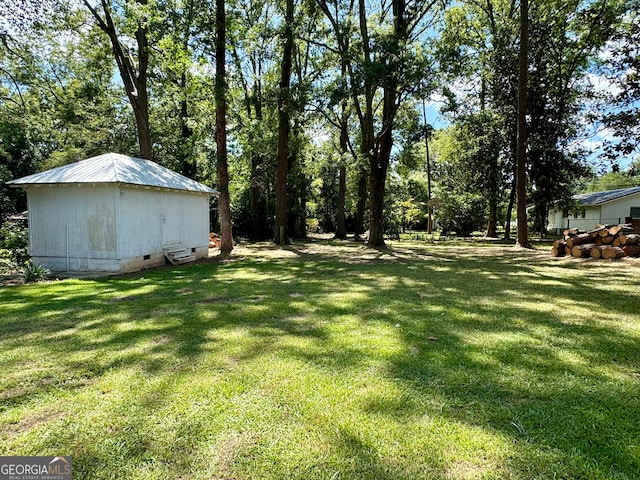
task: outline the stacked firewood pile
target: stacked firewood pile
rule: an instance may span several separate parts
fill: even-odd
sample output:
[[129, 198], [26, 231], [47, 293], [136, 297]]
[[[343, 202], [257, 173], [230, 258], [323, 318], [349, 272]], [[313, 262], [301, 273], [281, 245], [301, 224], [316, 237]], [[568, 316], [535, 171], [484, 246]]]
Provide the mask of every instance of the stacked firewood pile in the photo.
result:
[[552, 256], [556, 257], [568, 255], [578, 258], [584, 258], [591, 257], [595, 259], [618, 259], [626, 256], [633, 257], [640, 257], [640, 234], [634, 233], [634, 229], [628, 224], [602, 226], [590, 231], [582, 231], [575, 229], [568, 229], [563, 231], [563, 239], [555, 241], [552, 250]]
[[219, 248], [220, 246], [220, 237], [215, 233], [211, 232], [209, 235], [209, 248]]

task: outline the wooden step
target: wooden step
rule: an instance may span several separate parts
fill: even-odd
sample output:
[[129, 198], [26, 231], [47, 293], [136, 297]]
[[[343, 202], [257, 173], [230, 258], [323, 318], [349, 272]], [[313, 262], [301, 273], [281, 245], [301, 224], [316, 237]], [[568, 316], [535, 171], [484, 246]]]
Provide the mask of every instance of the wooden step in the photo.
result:
[[175, 264], [182, 264], [194, 262], [196, 261], [196, 256], [192, 255], [189, 255], [189, 256], [178, 258], [175, 259]]
[[173, 265], [178, 265], [193, 262], [196, 260], [196, 256], [187, 250], [184, 246], [177, 244], [173, 245], [169, 245], [163, 246], [163, 250], [165, 258]]

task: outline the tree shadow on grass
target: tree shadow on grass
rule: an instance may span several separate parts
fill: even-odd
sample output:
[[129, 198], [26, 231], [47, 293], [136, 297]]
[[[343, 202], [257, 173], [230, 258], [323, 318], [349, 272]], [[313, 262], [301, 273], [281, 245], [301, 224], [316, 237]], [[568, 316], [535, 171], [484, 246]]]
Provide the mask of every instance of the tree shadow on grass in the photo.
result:
[[[402, 387], [402, 397], [353, 392], [365, 398], [361, 407], [366, 422], [374, 415], [386, 415], [396, 422], [414, 422], [427, 415], [482, 428], [512, 439], [516, 456], [505, 460], [514, 477], [551, 477], [555, 468], [591, 479], [640, 472], [632, 441], [640, 437], [636, 420], [640, 414], [637, 390], [640, 364], [637, 333], [621, 334], [620, 316], [637, 319], [638, 294], [614, 291], [582, 270], [555, 277], [571, 267], [540, 268], [521, 253], [499, 257], [476, 257], [426, 249], [391, 249], [382, 259], [362, 248], [358, 259], [337, 259], [302, 248], [290, 258], [271, 261], [263, 259], [205, 265], [90, 282], [65, 282], [42, 291], [28, 287], [4, 290], [0, 330], [4, 352], [14, 352], [0, 361], [6, 371], [18, 371], [24, 362], [19, 350], [25, 343], [33, 343], [34, 358], [51, 357], [41, 368], [52, 370], [52, 378], [100, 379], [105, 372], [134, 369], [144, 378], [175, 377], [201, 367], [233, 374], [240, 365], [252, 364], [253, 360], [288, 358], [341, 375], [356, 375], [372, 361], [367, 338], [351, 346], [336, 340], [333, 328], [348, 317], [356, 330], [379, 325], [400, 340], [401, 351], [375, 361], [386, 381]], [[384, 447], [373, 445], [363, 430], [345, 430], [329, 421], [327, 432], [342, 431], [335, 443], [333, 454], [355, 478], [404, 478], [409, 470], [384, 457]], [[122, 415], [134, 403], [153, 410], [162, 409], [171, 393], [171, 381], [155, 394], [151, 386], [121, 400]], [[4, 399], [5, 406], [17, 406], [35, 394], [46, 394], [56, 387], [73, 394], [82, 384], [50, 387], [27, 371], [15, 377], [16, 384], [29, 379], [35, 388], [27, 394]], [[542, 308], [531, 300], [549, 298], [579, 310], [579, 318], [567, 318], [559, 308]], [[424, 478], [446, 478], [447, 465], [437, 464]], [[615, 316], [602, 320], [615, 304]], [[88, 451], [87, 463], [104, 462], [109, 459], [92, 460]], [[630, 285], [638, 287], [638, 279], [629, 278]], [[193, 430], [206, 429], [206, 425], [194, 424]]]
[[[382, 281], [374, 288], [391, 304], [380, 310], [374, 294], [352, 309], [367, 313], [364, 320], [398, 325], [408, 351], [390, 360], [388, 376], [410, 390], [418, 398], [439, 397], [445, 399], [440, 415], [471, 425], [481, 423], [487, 428], [513, 438], [519, 454], [509, 461], [511, 471], [543, 478], [555, 475], [579, 475], [588, 478], [633, 478], [640, 475], [636, 441], [640, 436], [640, 428], [635, 420], [640, 414], [640, 401], [635, 394], [640, 378], [640, 355], [638, 330], [639, 280], [632, 272], [624, 272], [626, 287], [616, 291], [589, 272], [609, 266], [577, 265], [555, 265], [560, 275], [547, 274], [530, 262], [514, 262], [513, 258], [466, 258], [462, 261], [454, 255], [446, 255], [439, 260], [451, 263], [443, 268], [422, 264], [423, 271], [400, 270], [387, 264], [373, 267], [383, 280], [386, 271], [395, 273], [393, 281]], [[393, 417], [413, 417], [421, 412], [415, 402], [399, 403], [394, 400], [375, 398], [370, 401], [370, 411], [385, 411]], [[547, 309], [533, 304], [550, 298], [578, 310], [576, 318], [571, 317], [573, 309]], [[369, 265], [361, 269], [353, 269], [348, 281], [353, 284], [368, 284], [363, 273], [373, 268]], [[422, 308], [409, 303], [410, 296], [404, 289], [417, 291]], [[415, 263], [397, 255], [391, 262], [411, 267]], [[630, 332], [620, 320], [626, 317], [632, 322]]]
[[[409, 388], [419, 398], [439, 397], [445, 399], [440, 415], [471, 425], [483, 424], [485, 428], [510, 436], [519, 445], [518, 456], [510, 460], [511, 469], [544, 479], [567, 468], [568, 476], [578, 472], [586, 478], [634, 478], [640, 471], [635, 439], [640, 438], [640, 428], [635, 420], [640, 414], [640, 400], [632, 392], [638, 388], [640, 357], [638, 330], [624, 336], [619, 320], [622, 315], [637, 323], [638, 295], [627, 292], [612, 292], [597, 280], [578, 275], [572, 279], [541, 276], [533, 266], [514, 266], [498, 261], [499, 269], [493, 268], [483, 261], [467, 260], [457, 274], [469, 277], [477, 287], [476, 293], [467, 287], [452, 295], [461, 279], [439, 280], [438, 290], [422, 297], [430, 305], [421, 319], [399, 314], [386, 321], [399, 321], [404, 341], [412, 350], [391, 360], [388, 375]], [[527, 298], [544, 298], [551, 295], [594, 315], [574, 318], [526, 303]], [[610, 305], [615, 305], [616, 317], [601, 317], [610, 310]], [[387, 409], [398, 414], [398, 406], [392, 402]], [[415, 415], [418, 410], [414, 406], [406, 410], [407, 415]], [[519, 278], [517, 285], [510, 284], [510, 277]], [[428, 315], [430, 311], [440, 311], [445, 314]], [[543, 281], [555, 281], [550, 287]]]

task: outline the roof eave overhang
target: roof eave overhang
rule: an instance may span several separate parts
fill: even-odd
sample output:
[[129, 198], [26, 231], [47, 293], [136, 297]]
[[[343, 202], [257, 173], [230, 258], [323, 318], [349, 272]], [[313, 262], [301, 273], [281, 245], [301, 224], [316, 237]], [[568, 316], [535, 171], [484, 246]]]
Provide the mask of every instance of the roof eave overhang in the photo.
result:
[[147, 190], [162, 191], [176, 193], [183, 193], [204, 195], [211, 196], [219, 196], [219, 192], [215, 191], [210, 192], [197, 190], [178, 189], [166, 187], [147, 185], [136, 184], [121, 182], [92, 182], [40, 183], [21, 183], [7, 182], [6, 184], [13, 188], [19, 188], [30, 189], [28, 188], [58, 187], [62, 186], [63, 188], [93, 186], [115, 186]]

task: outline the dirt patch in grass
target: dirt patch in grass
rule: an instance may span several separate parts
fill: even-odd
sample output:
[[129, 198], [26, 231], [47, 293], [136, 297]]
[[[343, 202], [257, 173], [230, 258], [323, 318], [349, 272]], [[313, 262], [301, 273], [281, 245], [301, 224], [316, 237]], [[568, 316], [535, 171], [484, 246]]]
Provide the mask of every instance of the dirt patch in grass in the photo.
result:
[[473, 480], [485, 478], [488, 470], [487, 465], [478, 465], [472, 462], [465, 460], [457, 461], [450, 467], [447, 470], [444, 478], [448, 480]]
[[7, 426], [7, 433], [15, 435], [16, 434], [20, 434], [47, 423], [51, 423], [61, 419], [68, 415], [64, 412], [44, 411], [46, 412], [40, 412], [30, 416], [26, 416], [16, 423]]
[[216, 450], [217, 475], [213, 477], [216, 480], [232, 480], [244, 478], [235, 473], [234, 464], [239, 457], [243, 456], [244, 452], [259, 444], [259, 437], [255, 433], [245, 432], [233, 432], [221, 441]]
[[197, 302], [199, 304], [211, 304], [222, 303], [231, 302], [231, 299], [227, 297], [209, 297], [211, 298], [206, 298], [202, 300]]
[[137, 301], [142, 299], [144, 298], [138, 295], [128, 295], [126, 296], [121, 296], [109, 299], [107, 303], [112, 303], [131, 302]]

